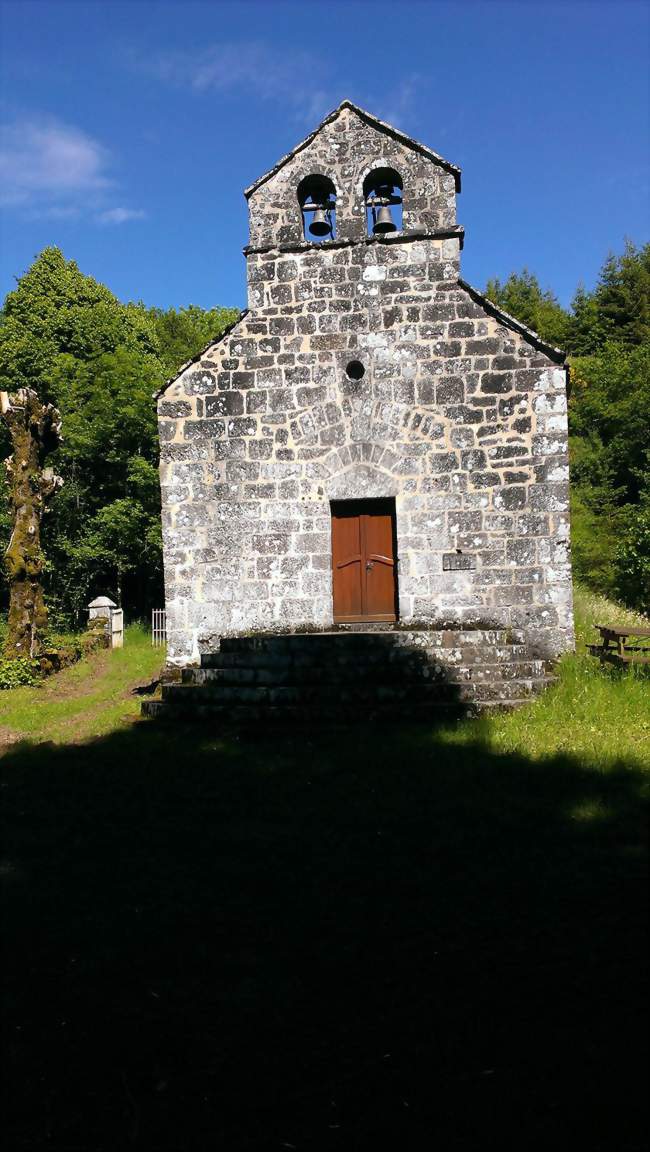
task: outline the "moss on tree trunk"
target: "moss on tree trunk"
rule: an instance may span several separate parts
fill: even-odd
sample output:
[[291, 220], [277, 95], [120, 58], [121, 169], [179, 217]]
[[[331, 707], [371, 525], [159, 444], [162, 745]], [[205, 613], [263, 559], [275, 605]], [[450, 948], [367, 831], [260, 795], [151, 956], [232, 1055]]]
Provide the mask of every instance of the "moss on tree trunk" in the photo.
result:
[[44, 467], [45, 458], [60, 444], [60, 414], [51, 404], [44, 404], [32, 389], [20, 389], [14, 394], [0, 393], [0, 412], [11, 436], [12, 454], [5, 462], [12, 519], [12, 532], [4, 559], [10, 587], [10, 600], [7, 639], [5, 649], [8, 656], [35, 656], [39, 651], [47, 624], [47, 612], [43, 596], [42, 577], [44, 560], [41, 548], [41, 521], [46, 502], [62, 481], [50, 469]]

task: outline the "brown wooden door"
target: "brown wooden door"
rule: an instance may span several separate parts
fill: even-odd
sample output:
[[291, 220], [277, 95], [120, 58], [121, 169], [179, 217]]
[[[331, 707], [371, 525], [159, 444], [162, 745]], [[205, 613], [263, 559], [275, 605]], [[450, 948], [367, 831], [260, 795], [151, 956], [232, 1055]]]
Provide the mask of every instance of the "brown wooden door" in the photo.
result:
[[388, 500], [337, 502], [332, 504], [332, 546], [334, 621], [339, 623], [353, 621], [393, 621], [397, 619], [396, 542], [394, 502]]

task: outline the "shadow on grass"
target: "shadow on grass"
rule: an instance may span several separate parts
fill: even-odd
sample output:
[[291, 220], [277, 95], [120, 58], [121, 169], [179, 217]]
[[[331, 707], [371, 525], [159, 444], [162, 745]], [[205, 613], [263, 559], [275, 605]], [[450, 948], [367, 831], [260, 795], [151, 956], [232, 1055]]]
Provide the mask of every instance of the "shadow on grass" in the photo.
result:
[[625, 764], [605, 775], [564, 757], [541, 764], [492, 753], [480, 742], [457, 748], [425, 726], [220, 741], [199, 728], [142, 724], [88, 746], [15, 749], [2, 761], [8, 857], [6, 869], [9, 985], [5, 1054], [13, 1076], [7, 1092], [12, 1148], [58, 1150], [304, 1150], [549, 1148], [565, 1146], [622, 1152], [645, 1147], [642, 991], [644, 876], [639, 771]]

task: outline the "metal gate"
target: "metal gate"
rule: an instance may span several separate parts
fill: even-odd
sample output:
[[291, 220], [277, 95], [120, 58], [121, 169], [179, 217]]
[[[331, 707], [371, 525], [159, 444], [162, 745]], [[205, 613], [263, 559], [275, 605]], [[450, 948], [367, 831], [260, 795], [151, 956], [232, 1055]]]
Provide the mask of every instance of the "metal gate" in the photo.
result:
[[165, 609], [152, 609], [151, 642], [153, 647], [160, 647], [165, 645], [167, 638], [166, 613]]

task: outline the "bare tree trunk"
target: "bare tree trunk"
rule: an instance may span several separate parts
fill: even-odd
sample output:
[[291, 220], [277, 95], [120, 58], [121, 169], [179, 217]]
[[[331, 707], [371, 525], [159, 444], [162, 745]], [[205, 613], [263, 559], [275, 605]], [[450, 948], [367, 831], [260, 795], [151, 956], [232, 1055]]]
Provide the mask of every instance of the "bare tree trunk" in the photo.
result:
[[20, 389], [15, 393], [0, 392], [0, 415], [9, 429], [13, 452], [5, 461], [13, 526], [12, 533], [4, 558], [10, 585], [10, 602], [6, 651], [8, 656], [34, 656], [38, 651], [47, 623], [47, 615], [42, 586], [43, 557], [40, 539], [41, 520], [47, 500], [62, 482], [50, 469], [43, 466], [46, 458], [60, 443], [61, 416], [53, 405], [43, 403], [32, 389]]

